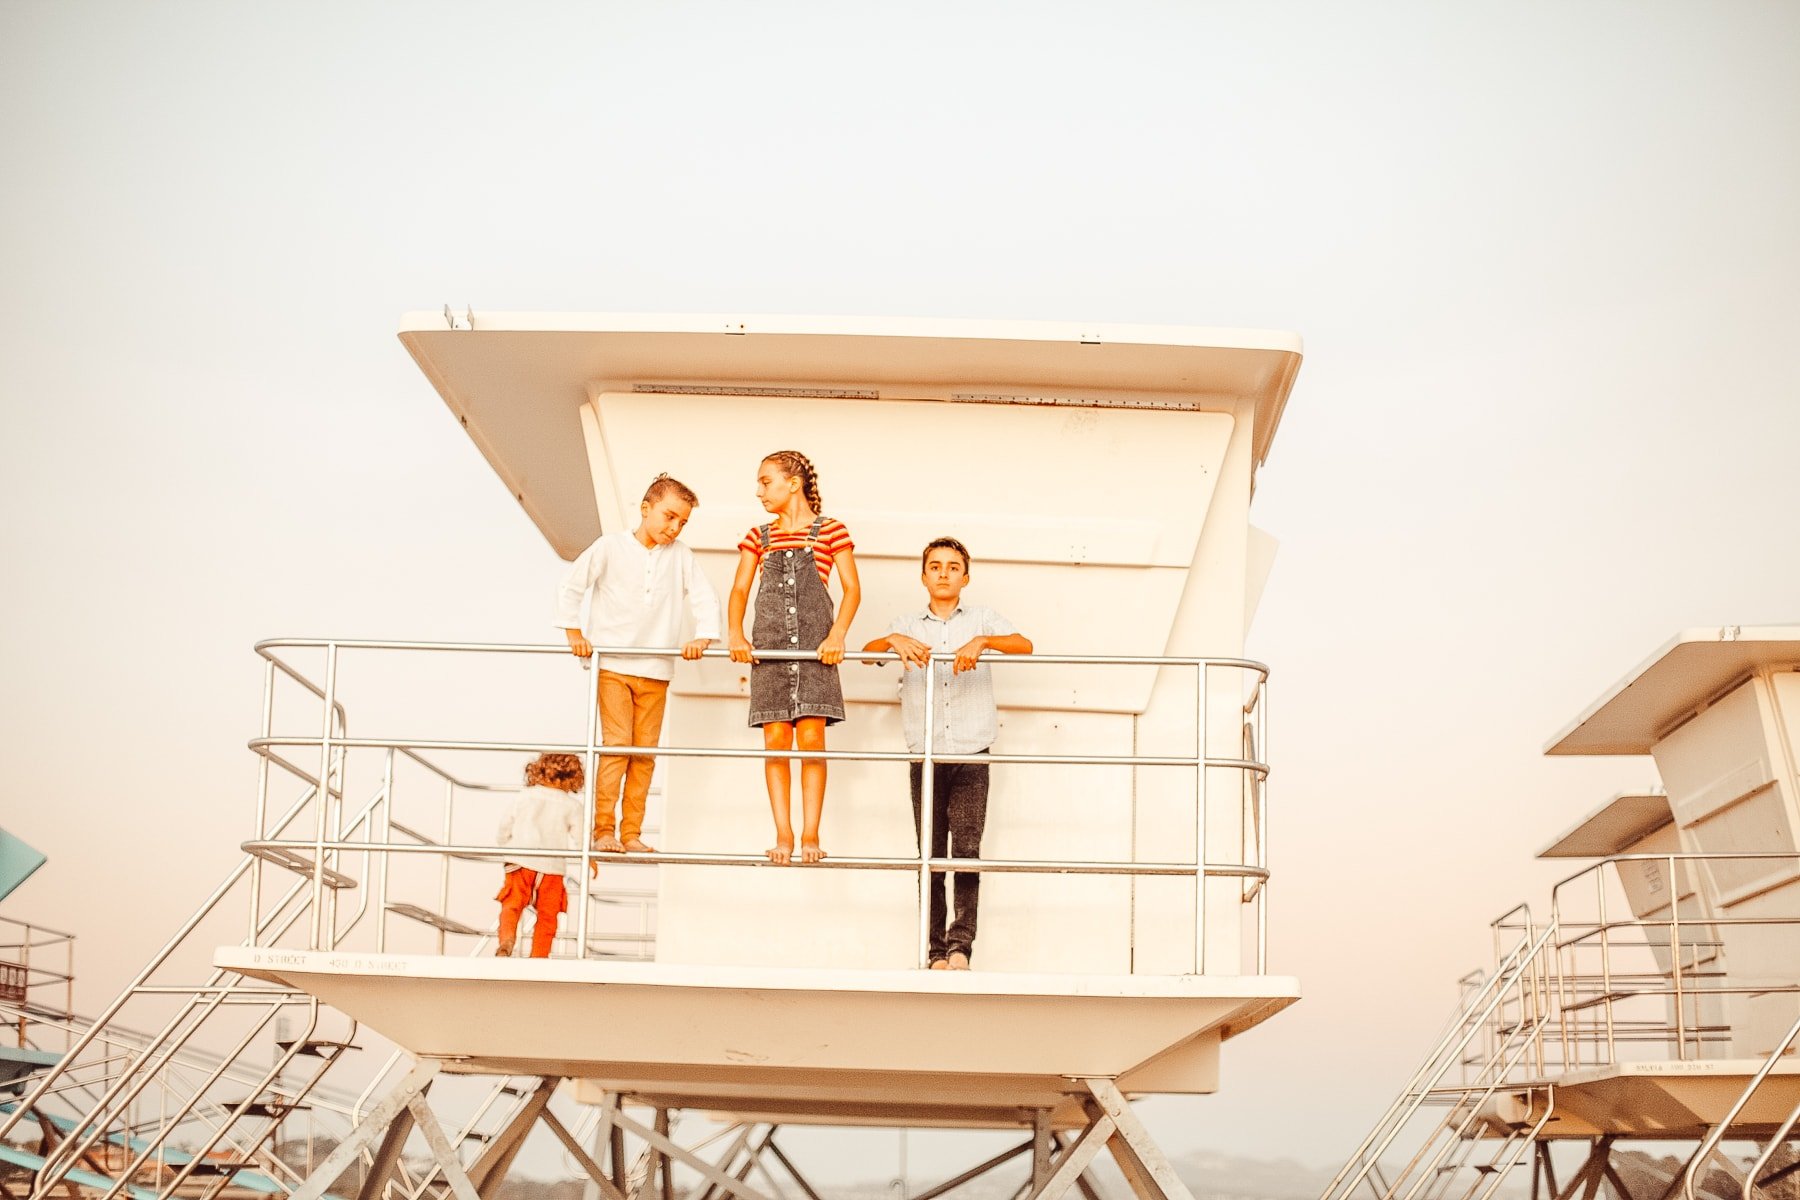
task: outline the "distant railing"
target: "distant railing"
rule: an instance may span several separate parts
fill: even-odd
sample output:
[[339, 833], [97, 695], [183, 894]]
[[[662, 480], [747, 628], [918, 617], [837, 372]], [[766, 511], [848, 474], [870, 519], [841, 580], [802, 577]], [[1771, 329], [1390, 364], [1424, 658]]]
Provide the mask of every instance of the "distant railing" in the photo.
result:
[[[70, 1017], [73, 1007], [74, 955], [75, 934], [8, 917], [0, 916], [0, 1002], [15, 1007], [13, 1039], [20, 1049], [34, 1045], [32, 1028], [49, 1021], [52, 1027]], [[47, 1031], [40, 1028], [39, 1037]]]
[[[591, 903], [614, 895], [592, 883], [593, 863], [710, 866], [769, 866], [763, 854], [681, 850], [604, 856], [587, 843], [578, 849], [517, 847], [453, 840], [457, 798], [463, 793], [511, 792], [517, 788], [465, 780], [440, 763], [447, 754], [570, 753], [584, 758], [584, 828], [593, 828], [598, 759], [618, 757], [1079, 765], [1186, 769], [1194, 772], [1195, 860], [1155, 861], [1008, 859], [930, 856], [933, 770], [922, 771], [920, 853], [908, 857], [833, 856], [804, 869], [899, 871], [917, 874], [919, 911], [918, 965], [926, 966], [930, 888], [934, 877], [948, 872], [1190, 878], [1194, 880], [1194, 970], [1206, 967], [1207, 880], [1236, 878], [1238, 905], [1255, 905], [1255, 972], [1266, 972], [1268, 856], [1266, 811], [1267, 667], [1248, 659], [1104, 655], [987, 655], [982, 663], [1012, 671], [1055, 665], [1192, 671], [1195, 679], [1194, 751], [1190, 754], [938, 753], [932, 743], [935, 675], [955, 656], [936, 654], [925, 664], [924, 752], [866, 750], [773, 750], [746, 747], [606, 746], [598, 738], [595, 688], [586, 684], [585, 738], [580, 742], [429, 739], [351, 736], [340, 692], [340, 661], [347, 652], [568, 656], [561, 646], [404, 641], [279, 639], [257, 644], [265, 665], [262, 730], [249, 744], [260, 757], [257, 797], [257, 836], [243, 843], [247, 853], [310, 878], [312, 901], [308, 949], [331, 949], [372, 911], [377, 914], [375, 950], [387, 949], [386, 914], [396, 912], [437, 926], [440, 952], [448, 936], [482, 932], [450, 918], [449, 860], [501, 861], [519, 855], [576, 861], [575, 956], [592, 955]], [[1235, 771], [1241, 778], [1237, 861], [1213, 861], [1207, 833], [1211, 771]], [[272, 768], [317, 790], [311, 836], [283, 836], [266, 828]], [[397, 770], [421, 769], [444, 790], [440, 821], [430, 835], [393, 817]], [[345, 756], [353, 751], [379, 754], [381, 775], [374, 806], [364, 805], [359, 837], [343, 823]], [[391, 866], [416, 856], [435, 856], [440, 864], [436, 909], [392, 902]], [[273, 724], [278, 679], [291, 681], [320, 703], [319, 733], [311, 736], [278, 735]], [[1242, 715], [1232, 753], [1213, 754], [1208, 732], [1211, 701], [1224, 699], [1210, 678], [1217, 671], [1233, 672]], [[280, 652], [322, 651], [324, 679], [316, 682]], [[677, 650], [597, 647], [594, 653], [614, 657], [670, 658]], [[368, 882], [353, 912], [339, 913], [338, 895]], [[817, 652], [757, 651], [758, 660], [814, 659]], [[645, 945], [650, 934], [602, 933], [600, 939]], [[895, 661], [896, 654], [848, 653], [845, 662]], [[261, 866], [252, 887], [252, 929], [258, 924]], [[316, 752], [317, 768], [310, 769], [284, 750]], [[708, 658], [728, 657], [720, 648], [705, 652]]]
[[[1517, 1075], [1539, 1079], [1565, 1071], [1637, 1061], [1692, 1061], [1736, 1055], [1724, 1005], [1729, 996], [1792, 995], [1800, 1013], [1800, 978], [1770, 977], [1766, 969], [1754, 974], [1728, 959], [1725, 930], [1763, 926], [1786, 931], [1785, 941], [1800, 940], [1800, 891], [1791, 905], [1758, 916], [1733, 916], [1700, 910], [1699, 891], [1684, 896], [1683, 874], [1753, 860], [1800, 860], [1800, 852], [1619, 854], [1594, 862], [1554, 885], [1549, 925], [1556, 931], [1509, 1005], [1486, 1017], [1486, 1045], [1502, 1043], [1533, 1009], [1551, 1014]], [[1651, 863], [1663, 868], [1668, 903], [1650, 915], [1617, 915], [1620, 899], [1613, 882], [1621, 867]], [[1532, 928], [1528, 911], [1517, 909], [1494, 922], [1496, 945], [1513, 936], [1528, 936]]]

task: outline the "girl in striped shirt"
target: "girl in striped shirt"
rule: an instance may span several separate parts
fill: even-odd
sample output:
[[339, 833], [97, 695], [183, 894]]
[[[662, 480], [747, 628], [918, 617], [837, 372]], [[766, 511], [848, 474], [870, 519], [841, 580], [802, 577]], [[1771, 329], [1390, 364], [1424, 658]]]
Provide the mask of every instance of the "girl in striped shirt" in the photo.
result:
[[[841, 522], [824, 516], [816, 469], [804, 454], [789, 450], [768, 455], [759, 465], [756, 496], [774, 520], [750, 530], [739, 544], [740, 557], [727, 609], [731, 659], [752, 664], [749, 724], [762, 728], [766, 750], [825, 749], [825, 727], [845, 716], [837, 667], [844, 657], [846, 634], [861, 599], [851, 535]], [[787, 864], [796, 856], [791, 813], [790, 758], [765, 758], [765, 777], [775, 828], [775, 845], [766, 852], [773, 863]], [[825, 856], [818, 837], [827, 775], [824, 759], [808, 759], [801, 766], [803, 817], [798, 856], [801, 863], [816, 863]], [[745, 638], [744, 623], [752, 583], [760, 573], [751, 638]], [[816, 658], [759, 660], [756, 651], [816, 652]], [[835, 611], [826, 585], [835, 566], [843, 599]]]

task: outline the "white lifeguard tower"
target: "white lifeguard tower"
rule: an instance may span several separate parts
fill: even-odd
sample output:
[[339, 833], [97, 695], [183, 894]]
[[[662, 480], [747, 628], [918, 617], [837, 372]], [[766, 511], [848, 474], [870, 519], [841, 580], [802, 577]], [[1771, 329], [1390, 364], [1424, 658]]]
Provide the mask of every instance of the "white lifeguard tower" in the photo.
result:
[[[214, 975], [188, 993], [190, 1010], [306, 1013], [307, 1032], [280, 1043], [281, 1055], [337, 1058], [370, 1029], [398, 1048], [366, 1090], [361, 1123], [290, 1189], [301, 1200], [323, 1196], [361, 1158], [357, 1197], [491, 1194], [534, 1127], [548, 1128], [608, 1200], [624, 1200], [653, 1177], [671, 1198], [678, 1164], [698, 1177], [697, 1193], [768, 1200], [752, 1173], [777, 1162], [808, 1196], [814, 1191], [773, 1138], [781, 1123], [1019, 1127], [1026, 1141], [928, 1194], [936, 1195], [1016, 1155], [1030, 1154], [1032, 1196], [1094, 1191], [1086, 1170], [1103, 1148], [1145, 1200], [1187, 1193], [1131, 1109], [1132, 1096], [1216, 1091], [1222, 1044], [1298, 999], [1297, 981], [1267, 972], [1266, 669], [1241, 655], [1274, 544], [1249, 524], [1249, 501], [1301, 360], [1293, 335], [1219, 330], [970, 322], [469, 313], [409, 315], [400, 338], [510, 492], [558, 554], [571, 559], [603, 530], [631, 527], [648, 479], [666, 470], [701, 494], [684, 537], [723, 596], [743, 531], [766, 518], [751, 497], [761, 456], [794, 445], [819, 465], [826, 509], [852, 529], [865, 592], [851, 644], [877, 636], [894, 613], [923, 604], [918, 562], [925, 542], [948, 532], [973, 551], [971, 598], [1009, 614], [1040, 652], [994, 665], [1002, 721], [982, 860], [921, 857], [907, 796], [893, 667], [842, 667], [849, 719], [831, 732], [824, 864], [770, 866], [758, 740], [746, 725], [746, 671], [719, 652], [677, 670], [664, 736], [652, 806], [661, 852], [626, 857], [567, 854], [581, 884], [558, 955], [546, 960], [489, 957], [495, 800], [523, 755], [552, 749], [598, 759], [591, 681], [559, 646], [290, 639], [268, 642], [257, 817], [244, 864], [171, 946], [247, 891], [249, 934], [213, 953]], [[584, 727], [577, 734], [464, 740], [368, 728], [348, 681], [387, 678], [351, 663], [421, 658], [551, 671]], [[949, 872], [984, 873], [975, 971], [924, 971], [923, 895]], [[450, 1131], [427, 1097], [434, 1077], [497, 1077], [486, 1132]], [[243, 1172], [267, 1158], [253, 1094], [230, 1108], [209, 1145], [239, 1145]], [[672, 1133], [682, 1112], [709, 1113], [739, 1132], [728, 1153], [710, 1161]], [[153, 1181], [126, 1168], [112, 1191], [193, 1192], [193, 1171]], [[105, 1132], [144, 1085], [125, 1082], [94, 1107], [88, 1127]], [[44, 1195], [79, 1159], [79, 1135], [37, 1175]], [[400, 1151], [416, 1130], [433, 1158], [423, 1180], [410, 1176]], [[564, 1080], [589, 1115], [579, 1127], [549, 1107]], [[156, 981], [168, 950], [133, 984], [143, 1000], [182, 990]], [[167, 1026], [170, 1045], [198, 1026], [183, 1015]], [[643, 1148], [639, 1174], [627, 1163], [626, 1135]], [[311, 727], [292, 733], [294, 696]], [[378, 723], [405, 701], [374, 703]]]
[[[1407, 1087], [1325, 1194], [1337, 1200], [1372, 1182], [1379, 1197], [1487, 1197], [1503, 1184], [1510, 1168], [1530, 1164], [1533, 1196], [1590, 1198], [1604, 1181], [1621, 1200], [1688, 1200], [1729, 1180], [1729, 1194], [1751, 1200], [1800, 1170], [1790, 1147], [1800, 1110], [1800, 812], [1800, 627], [1725, 627], [1685, 631], [1611, 689], [1546, 747], [1551, 755], [1649, 755], [1666, 790], [1616, 796], [1553, 841], [1539, 856], [1586, 863], [1553, 889], [1547, 914], [1519, 905], [1494, 922], [1496, 955], [1491, 970], [1472, 979], [1460, 1011]], [[1585, 1156], [1559, 1183], [1552, 1147], [1582, 1146]], [[1381, 1159], [1396, 1144], [1411, 1153], [1404, 1166]], [[1747, 1146], [1735, 1164], [1721, 1152], [1727, 1142]], [[1420, 1120], [1428, 1106], [1447, 1110], [1441, 1121]], [[1677, 1147], [1677, 1170], [1657, 1165]], [[1425, 1136], [1402, 1141], [1409, 1126]]]

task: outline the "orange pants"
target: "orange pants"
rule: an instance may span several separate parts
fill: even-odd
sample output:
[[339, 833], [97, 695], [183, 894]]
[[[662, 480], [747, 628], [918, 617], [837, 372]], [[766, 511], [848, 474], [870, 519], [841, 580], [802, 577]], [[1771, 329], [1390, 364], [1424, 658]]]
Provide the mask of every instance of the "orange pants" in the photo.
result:
[[[669, 682], [602, 670], [598, 680], [598, 703], [603, 745], [658, 746]], [[595, 795], [595, 839], [614, 833], [614, 803], [621, 804], [617, 830], [623, 842], [640, 837], [655, 758], [640, 756], [602, 756], [599, 762]]]
[[528, 868], [517, 867], [507, 871], [503, 886], [496, 898], [501, 904], [498, 932], [499, 946], [510, 953], [516, 938], [517, 927], [524, 909], [530, 904], [536, 909], [536, 923], [533, 931], [531, 957], [544, 958], [549, 956], [558, 927], [560, 914], [567, 911], [567, 897], [563, 876], [559, 874], [541, 874]]

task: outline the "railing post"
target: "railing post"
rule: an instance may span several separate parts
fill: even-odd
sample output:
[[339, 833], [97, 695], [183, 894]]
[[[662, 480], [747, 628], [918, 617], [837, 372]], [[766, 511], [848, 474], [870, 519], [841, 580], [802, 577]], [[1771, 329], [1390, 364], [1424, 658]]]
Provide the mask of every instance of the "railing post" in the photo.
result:
[[1672, 853], [1666, 858], [1668, 886], [1670, 890], [1670, 940], [1677, 1051], [1678, 1060], [1684, 1061], [1688, 1058], [1686, 1041], [1685, 1004], [1682, 983], [1682, 963], [1679, 908], [1677, 889], [1674, 883], [1676, 860]]
[[385, 849], [391, 842], [391, 819], [393, 806], [396, 752], [392, 746], [385, 751], [382, 810], [379, 840], [372, 828], [369, 833], [371, 843], [378, 841], [384, 847], [375, 868], [378, 874], [376, 925], [376, 953], [386, 952], [390, 853]]
[[[594, 862], [593, 833], [597, 804], [596, 728], [598, 717], [599, 656], [597, 649], [592, 656], [592, 674], [584, 674], [586, 693], [585, 708], [583, 818], [578, 876], [576, 927], [576, 958], [585, 959], [588, 955], [588, 939], [591, 895], [593, 886]], [[667, 811], [666, 795], [663, 809]]]
[[1266, 769], [1255, 782], [1255, 813], [1257, 836], [1256, 842], [1257, 850], [1256, 865], [1265, 872], [1258, 890], [1257, 933], [1257, 974], [1266, 974], [1267, 968], [1268, 907], [1271, 878], [1268, 860], [1268, 814], [1269, 764], [1273, 762], [1267, 742], [1268, 683], [1266, 676], [1259, 675], [1256, 689], [1257, 703], [1257, 738], [1258, 760]]
[[[441, 836], [442, 844], [451, 844], [454, 830], [453, 818], [454, 814], [455, 792], [454, 780], [445, 779], [444, 812]], [[451, 860], [447, 853], [441, 853], [437, 856], [440, 867], [440, 891], [437, 911], [446, 916], [449, 912], [450, 888], [449, 873]], [[440, 926], [437, 930], [438, 954], [446, 953], [447, 932]]]
[[[918, 967], [929, 968], [930, 938], [930, 903], [934, 881], [931, 865], [934, 825], [935, 770], [934, 751], [936, 656], [928, 655], [924, 669], [923, 686], [924, 692], [921, 779], [918, 830], [920, 859], [919, 876]], [[907, 669], [902, 661], [901, 670]]]
[[[266, 756], [258, 755], [258, 768], [256, 802], [256, 837], [260, 840], [267, 837], [267, 802], [269, 778], [269, 761]], [[260, 914], [263, 862], [259, 859], [250, 868], [248, 944], [256, 945]], [[265, 659], [260, 737], [267, 738], [272, 735], [272, 716], [275, 667], [273, 661]]]
[[1602, 986], [1604, 998], [1603, 1015], [1606, 1037], [1604, 1051], [1604, 1063], [1610, 1065], [1618, 1062], [1616, 1046], [1615, 1016], [1610, 957], [1610, 923], [1608, 918], [1603, 873], [1597, 868], [1594, 873], [1596, 883], [1597, 905], [1601, 929], [1601, 960]]
[[326, 680], [324, 686], [319, 785], [315, 798], [317, 810], [311, 892], [310, 930], [308, 948], [319, 951], [323, 909], [324, 875], [324, 848], [326, 840], [326, 824], [331, 808], [331, 770], [335, 708], [335, 694], [338, 653], [335, 641], [326, 644]]
[[1194, 964], [1194, 975], [1206, 974], [1206, 921], [1207, 915], [1206, 884], [1208, 805], [1207, 767], [1208, 747], [1208, 678], [1207, 663], [1201, 661], [1196, 663], [1196, 834]]

